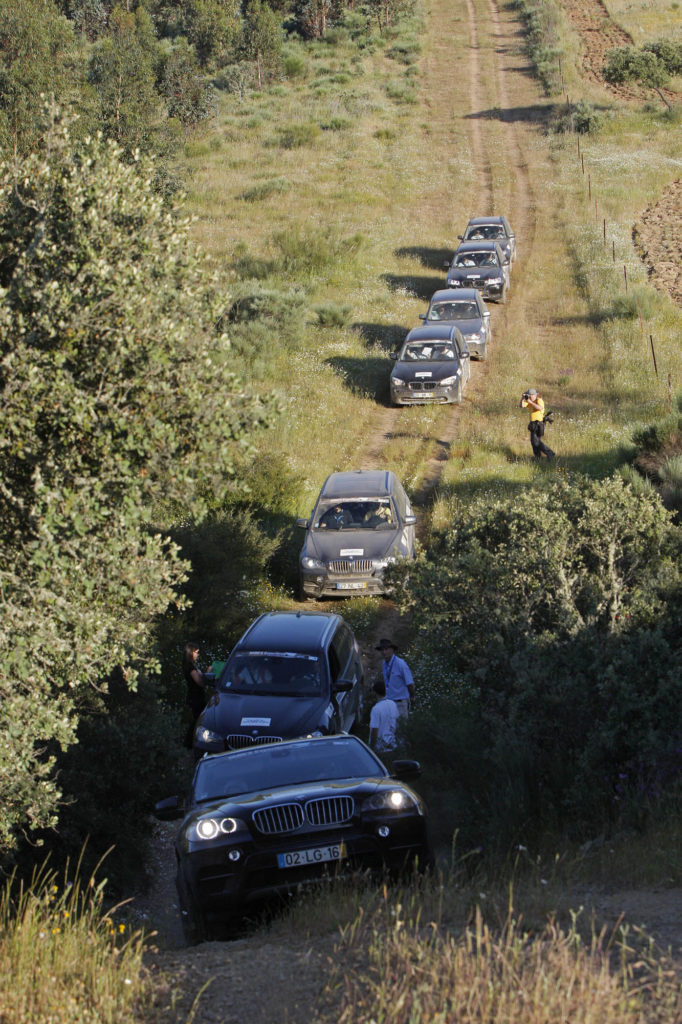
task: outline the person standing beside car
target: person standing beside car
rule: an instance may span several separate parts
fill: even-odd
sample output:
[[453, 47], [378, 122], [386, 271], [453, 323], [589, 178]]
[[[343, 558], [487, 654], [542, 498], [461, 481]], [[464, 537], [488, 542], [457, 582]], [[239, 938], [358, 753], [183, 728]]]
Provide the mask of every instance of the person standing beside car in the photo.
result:
[[369, 746], [378, 753], [393, 750], [396, 744], [396, 727], [399, 716], [397, 704], [392, 700], [386, 697], [386, 690], [383, 680], [378, 680], [373, 687], [374, 692], [378, 698], [370, 713], [369, 731]]
[[405, 660], [396, 655], [397, 648], [393, 640], [382, 638], [375, 649], [380, 651], [384, 659], [382, 665], [384, 683], [387, 697], [397, 704], [399, 717], [407, 718], [409, 713], [410, 705], [414, 700], [415, 687], [412, 674]]
[[555, 456], [554, 451], [546, 445], [542, 439], [544, 434], [545, 405], [543, 400], [536, 388], [530, 388], [522, 395], [520, 407], [530, 409], [530, 419], [528, 427], [533, 454], [536, 459], [541, 459], [543, 454], [551, 461]]
[[215, 678], [212, 673], [205, 673], [199, 669], [198, 662], [200, 651], [199, 645], [189, 641], [185, 646], [183, 654], [183, 673], [187, 686], [185, 705], [191, 718], [185, 737], [184, 746], [192, 750], [194, 729], [198, 718], [207, 704], [206, 690], [214, 683]]

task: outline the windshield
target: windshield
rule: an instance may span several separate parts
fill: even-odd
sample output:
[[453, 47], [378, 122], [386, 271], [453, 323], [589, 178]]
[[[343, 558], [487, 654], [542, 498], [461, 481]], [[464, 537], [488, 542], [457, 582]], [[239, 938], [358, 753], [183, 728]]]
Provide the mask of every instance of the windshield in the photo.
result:
[[445, 302], [432, 305], [429, 310], [427, 319], [430, 321], [449, 321], [480, 318], [480, 314], [476, 302], [472, 301], [456, 301], [454, 302]]
[[481, 251], [479, 252], [467, 252], [456, 255], [454, 265], [457, 267], [476, 267], [499, 266], [496, 253], [491, 251]]
[[452, 344], [448, 342], [432, 342], [410, 343], [405, 345], [400, 356], [401, 361], [448, 361], [456, 359], [456, 355]]
[[219, 687], [220, 691], [258, 696], [308, 697], [320, 695], [323, 691], [319, 657], [313, 655], [272, 652], [239, 652], [230, 659], [220, 679]]
[[501, 239], [505, 237], [504, 229], [502, 225], [478, 225], [471, 228], [466, 235], [466, 240], [475, 240], [479, 239], [494, 240]]
[[374, 499], [366, 498], [355, 498], [357, 499], [320, 503], [316, 509], [313, 530], [387, 530], [397, 528], [397, 521], [389, 498]]
[[320, 781], [351, 778], [383, 778], [387, 776], [386, 769], [364, 746], [351, 737], [338, 737], [323, 741], [299, 742], [292, 746], [274, 744], [232, 752], [228, 756], [202, 759], [197, 768], [194, 785], [194, 798], [197, 803], [258, 791], [265, 791], [284, 786]]

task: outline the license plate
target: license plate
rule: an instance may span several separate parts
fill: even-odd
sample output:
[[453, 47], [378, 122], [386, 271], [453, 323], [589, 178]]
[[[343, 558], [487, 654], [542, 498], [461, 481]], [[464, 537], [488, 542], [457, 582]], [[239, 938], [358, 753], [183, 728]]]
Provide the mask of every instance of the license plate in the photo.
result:
[[312, 865], [325, 862], [336, 861], [343, 859], [347, 856], [345, 843], [293, 851], [277, 855], [278, 867], [283, 868]]
[[359, 581], [355, 582], [337, 582], [336, 589], [341, 590], [356, 590], [365, 589], [367, 585], [365, 581]]

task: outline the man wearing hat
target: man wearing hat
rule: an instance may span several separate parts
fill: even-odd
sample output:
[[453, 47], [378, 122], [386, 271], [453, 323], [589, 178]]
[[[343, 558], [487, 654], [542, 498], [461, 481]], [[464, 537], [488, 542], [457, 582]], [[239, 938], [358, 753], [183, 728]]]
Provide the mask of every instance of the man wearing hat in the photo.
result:
[[523, 395], [520, 404], [522, 408], [530, 408], [530, 420], [528, 426], [530, 434], [530, 439], [534, 457], [539, 460], [543, 454], [551, 461], [555, 456], [554, 451], [546, 445], [542, 439], [544, 432], [544, 423], [545, 407], [543, 399], [535, 388], [529, 388]]
[[397, 648], [393, 641], [383, 637], [375, 648], [383, 654], [383, 660], [382, 667], [386, 693], [386, 697], [396, 703], [400, 717], [408, 717], [410, 702], [414, 700], [414, 681], [410, 670], [406, 662], [396, 654]]

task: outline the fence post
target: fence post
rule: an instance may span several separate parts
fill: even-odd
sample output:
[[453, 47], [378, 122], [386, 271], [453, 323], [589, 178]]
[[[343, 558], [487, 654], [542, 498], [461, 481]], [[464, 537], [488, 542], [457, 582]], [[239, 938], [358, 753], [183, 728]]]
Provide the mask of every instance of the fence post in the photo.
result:
[[658, 376], [657, 366], [654, 346], [653, 339], [652, 335], [649, 335], [654, 366], [656, 376]]
[[627, 273], [627, 269], [626, 265], [624, 265], [623, 270], [624, 270], [625, 290], [626, 294], [628, 291], [628, 284]]

